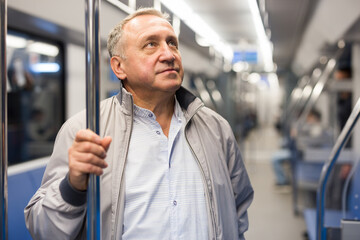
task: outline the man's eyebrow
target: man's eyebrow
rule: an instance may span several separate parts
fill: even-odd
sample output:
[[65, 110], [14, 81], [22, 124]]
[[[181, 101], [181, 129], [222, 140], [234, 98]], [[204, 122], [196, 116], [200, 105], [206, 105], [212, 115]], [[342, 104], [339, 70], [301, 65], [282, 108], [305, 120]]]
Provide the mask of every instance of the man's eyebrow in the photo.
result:
[[178, 44], [178, 38], [175, 36], [171, 35], [166, 38], [168, 40], [173, 40], [177, 42]]
[[[154, 34], [151, 34], [143, 36], [142, 41], [155, 40], [157, 40], [162, 37], [158, 36], [160, 35]], [[169, 40], [176, 40], [174, 41], [178, 42], [178, 40], [176, 36], [170, 35], [168, 36], [164, 39]]]
[[159, 39], [159, 36], [155, 34], [148, 34], [150, 35], [145, 35], [142, 39], [144, 40], [142, 41], [155, 40]]

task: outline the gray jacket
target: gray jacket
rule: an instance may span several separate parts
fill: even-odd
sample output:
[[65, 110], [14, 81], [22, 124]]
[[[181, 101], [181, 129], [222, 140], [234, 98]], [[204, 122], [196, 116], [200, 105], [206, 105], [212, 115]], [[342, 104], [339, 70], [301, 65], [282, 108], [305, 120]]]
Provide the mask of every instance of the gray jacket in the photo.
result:
[[[247, 210], [253, 200], [253, 191], [236, 141], [229, 125], [220, 115], [205, 107], [201, 101], [183, 88], [179, 88], [176, 95], [186, 119], [185, 135], [191, 149], [199, 165], [202, 172], [207, 201], [209, 233], [210, 239], [224, 239], [229, 240], [244, 239], [244, 233], [248, 228]], [[85, 110], [71, 118], [64, 124], [59, 132], [55, 142], [53, 153], [45, 171], [42, 184], [25, 209], [25, 218], [27, 227], [34, 239], [85, 239], [86, 233], [86, 193], [77, 191], [70, 186], [67, 179], [68, 167], [68, 149], [72, 144], [78, 130], [86, 128]], [[132, 130], [133, 108], [132, 96], [123, 89], [117, 96], [102, 101], [100, 109], [100, 136], [111, 136], [113, 140], [108, 150], [106, 161], [108, 165], [101, 177], [101, 199], [102, 239], [121, 239], [122, 233], [125, 191], [124, 180], [124, 168]]]

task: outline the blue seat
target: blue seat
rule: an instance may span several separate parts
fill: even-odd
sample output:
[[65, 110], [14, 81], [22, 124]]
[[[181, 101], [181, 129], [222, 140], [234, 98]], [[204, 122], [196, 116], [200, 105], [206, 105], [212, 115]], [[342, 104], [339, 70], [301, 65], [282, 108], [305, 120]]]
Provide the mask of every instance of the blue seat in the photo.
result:
[[[303, 212], [307, 230], [309, 240], [316, 240], [316, 209], [305, 209], [304, 212]], [[328, 228], [339, 228], [342, 215], [341, 211], [333, 210], [327, 210], [325, 214], [325, 226]]]
[[8, 177], [8, 236], [9, 240], [16, 240], [20, 239], [23, 240], [32, 239], [26, 227], [24, 217], [24, 209], [33, 195], [40, 186], [44, 171], [45, 167], [35, 169], [21, 173], [12, 175]]
[[293, 195], [294, 214], [298, 216], [299, 212], [298, 202], [299, 190], [302, 189], [312, 191], [316, 191], [319, 181], [323, 165], [323, 163], [312, 162], [308, 162], [301, 160], [295, 149], [293, 155], [292, 162], [291, 167], [292, 165], [292, 179]]
[[311, 185], [311, 184], [315, 187], [314, 190], [316, 190], [318, 185], [323, 165], [323, 163], [315, 163], [299, 161], [296, 164], [296, 176], [298, 183], [298, 185], [304, 185], [306, 184]]
[[[343, 212], [340, 210], [334, 210], [326, 209], [324, 217], [324, 224], [326, 228], [341, 228], [341, 219], [360, 220], [360, 163], [355, 170], [352, 179], [350, 186], [348, 189], [347, 200], [347, 208], [345, 212], [345, 216], [343, 216]], [[316, 209], [305, 209], [303, 213], [309, 238], [309, 240], [316, 240]]]

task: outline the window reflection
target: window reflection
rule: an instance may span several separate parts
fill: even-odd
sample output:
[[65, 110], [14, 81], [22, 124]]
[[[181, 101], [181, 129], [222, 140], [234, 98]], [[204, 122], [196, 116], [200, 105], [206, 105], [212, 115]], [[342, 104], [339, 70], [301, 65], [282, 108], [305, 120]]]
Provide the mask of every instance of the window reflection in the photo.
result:
[[7, 38], [7, 65], [8, 69], [7, 73], [8, 89], [8, 160], [10, 165], [50, 155], [52, 151], [52, 147], [56, 134], [64, 120], [64, 85], [63, 62], [63, 51], [60, 44], [35, 37], [14, 31], [9, 30]]

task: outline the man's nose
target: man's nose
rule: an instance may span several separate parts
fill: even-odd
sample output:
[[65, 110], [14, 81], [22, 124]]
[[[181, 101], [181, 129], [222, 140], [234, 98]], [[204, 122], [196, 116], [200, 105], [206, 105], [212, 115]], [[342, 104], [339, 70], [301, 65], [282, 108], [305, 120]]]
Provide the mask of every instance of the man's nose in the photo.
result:
[[160, 57], [160, 61], [173, 62], [175, 59], [175, 55], [173, 51], [168, 45], [169, 44], [164, 44], [161, 48]]

